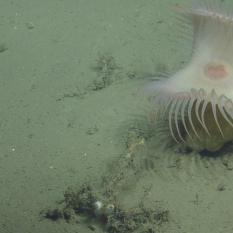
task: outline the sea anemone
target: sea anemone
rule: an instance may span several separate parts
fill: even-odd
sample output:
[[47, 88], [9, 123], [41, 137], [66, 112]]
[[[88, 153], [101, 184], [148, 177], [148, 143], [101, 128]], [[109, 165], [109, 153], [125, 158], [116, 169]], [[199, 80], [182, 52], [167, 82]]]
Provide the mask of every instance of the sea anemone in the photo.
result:
[[233, 14], [226, 13], [221, 6], [210, 1], [205, 0], [204, 3], [197, 4], [187, 8], [176, 7], [184, 20], [179, 21], [183, 23], [191, 23], [193, 39], [192, 48], [192, 53], [190, 61], [184, 68], [167, 78], [160, 78], [150, 83], [147, 88], [151, 100], [155, 103], [159, 119], [166, 117], [167, 123], [170, 129], [171, 135], [176, 142], [182, 143], [191, 148], [200, 151], [204, 150], [213, 151], [217, 151], [227, 143], [233, 140]]

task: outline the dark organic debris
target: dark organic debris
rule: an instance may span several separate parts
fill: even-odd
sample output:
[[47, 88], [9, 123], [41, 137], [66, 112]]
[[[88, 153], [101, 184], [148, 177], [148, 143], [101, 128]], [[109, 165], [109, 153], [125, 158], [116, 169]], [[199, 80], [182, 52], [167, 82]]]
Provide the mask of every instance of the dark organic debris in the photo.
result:
[[95, 80], [94, 81], [90, 88], [91, 90], [96, 91], [100, 90], [107, 87], [113, 83], [115, 78], [115, 71], [121, 67], [117, 66], [116, 62], [113, 56], [108, 55], [104, 54], [105, 55], [99, 55], [95, 65], [92, 68], [92, 70], [96, 72], [97, 76], [97, 79]]
[[[64, 199], [59, 203], [59, 207], [52, 209], [48, 209], [41, 212], [42, 217], [48, 219], [52, 221], [56, 221], [62, 219], [69, 223], [73, 219], [77, 219], [78, 216], [86, 216], [86, 218], [90, 220], [93, 219], [96, 223], [101, 224], [106, 233], [129, 233], [133, 232], [146, 233], [155, 233], [157, 228], [162, 224], [169, 221], [169, 212], [166, 210], [148, 209], [142, 206], [136, 208], [130, 209], [125, 209], [120, 207], [114, 203], [108, 203], [108, 200], [103, 201], [98, 198], [97, 195], [89, 185], [83, 185], [80, 189], [76, 190], [72, 188], [68, 188], [64, 194]], [[95, 230], [95, 226], [88, 224], [87, 228], [88, 227]]]
[[139, 207], [134, 209], [128, 210], [117, 209], [114, 213], [108, 217], [108, 221], [106, 226], [107, 230], [107, 232], [112, 233], [123, 233], [136, 232], [134, 231], [141, 232], [149, 232], [154, 233], [156, 228], [160, 225], [165, 222], [168, 222], [168, 212], [167, 210], [163, 211], [157, 211], [152, 209], [148, 209]]
[[76, 88], [72, 91], [65, 93], [64, 93], [59, 97], [56, 99], [57, 102], [62, 101], [66, 99], [70, 98], [85, 99], [83, 98], [87, 95], [87, 91], [84, 90], [83, 92], [79, 87], [74, 87]]
[[53, 221], [56, 221], [60, 219], [63, 219], [68, 222], [70, 221], [72, 217], [72, 213], [73, 213], [71, 209], [67, 208], [56, 208], [54, 209], [48, 210], [43, 213], [43, 217], [44, 217]]
[[2, 53], [6, 51], [7, 49], [8, 51], [8, 48], [6, 44], [4, 43], [0, 43], [0, 53]]

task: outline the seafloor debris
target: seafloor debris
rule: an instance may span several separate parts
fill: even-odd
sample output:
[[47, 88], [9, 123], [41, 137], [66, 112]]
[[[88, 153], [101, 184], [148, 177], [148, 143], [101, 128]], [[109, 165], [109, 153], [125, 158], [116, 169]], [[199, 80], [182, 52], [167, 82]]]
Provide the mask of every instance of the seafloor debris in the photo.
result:
[[115, 60], [114, 57], [106, 54], [102, 55], [99, 55], [97, 60], [95, 66], [92, 67], [92, 70], [96, 72], [97, 76], [97, 78], [98, 79], [94, 80], [93, 84], [90, 88], [91, 90], [96, 91], [100, 90], [107, 87], [113, 83], [116, 77], [115, 75], [115, 71], [120, 69], [121, 68], [117, 65]]
[[145, 137], [141, 131], [137, 128], [132, 128], [128, 130], [127, 135], [126, 142], [127, 152], [128, 150], [127, 156], [129, 157], [133, 156], [132, 155], [139, 146], [143, 146], [145, 143]]
[[68, 188], [64, 194], [64, 199], [58, 203], [58, 207], [52, 209], [48, 209], [41, 212], [42, 217], [50, 220], [55, 221], [62, 219], [68, 222], [78, 218], [80, 216], [85, 216], [89, 219], [94, 219], [96, 223], [101, 224], [106, 233], [129, 233], [133, 232], [146, 233], [155, 233], [160, 225], [169, 221], [169, 213], [167, 210], [155, 209], [147, 209], [142, 205], [136, 208], [130, 209], [125, 209], [121, 207], [114, 203], [108, 203], [108, 200], [100, 200], [97, 195], [89, 185], [83, 185], [80, 189], [76, 190], [73, 188]]
[[2, 53], [6, 51], [7, 49], [8, 51], [8, 48], [6, 44], [4, 43], [0, 43], [0, 53]]

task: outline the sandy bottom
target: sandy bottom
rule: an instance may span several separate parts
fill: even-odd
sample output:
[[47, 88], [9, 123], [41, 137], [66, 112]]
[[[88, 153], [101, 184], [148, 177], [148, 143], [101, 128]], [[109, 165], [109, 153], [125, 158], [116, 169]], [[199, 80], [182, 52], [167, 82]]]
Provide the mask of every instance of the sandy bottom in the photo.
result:
[[[152, 76], [160, 71], [175, 70], [185, 62], [190, 51], [174, 44], [177, 33], [167, 6], [182, 1], [136, 0], [119, 1], [109, 0], [88, 1], [84, 0], [42, 0], [38, 1], [26, 0], [0, 1], [0, 4], [0, 180], [1, 187], [0, 198], [0, 232], [16, 233], [94, 232], [103, 232], [102, 226], [88, 226], [85, 221], [70, 224], [63, 221], [51, 221], [41, 218], [40, 212], [62, 198], [65, 190], [70, 186], [80, 186], [85, 183], [95, 184], [98, 192], [102, 192], [101, 179], [107, 176], [107, 185], [111, 186], [119, 203], [129, 208], [137, 207], [140, 203], [168, 210], [170, 220], [157, 231], [179, 233], [229, 233], [233, 232], [233, 194], [233, 154], [228, 153], [219, 158], [202, 157], [196, 153], [182, 154], [173, 149], [162, 150], [158, 146], [160, 135], [153, 134], [147, 123], [149, 107], [143, 98], [140, 89]], [[119, 180], [113, 179], [121, 174]]]

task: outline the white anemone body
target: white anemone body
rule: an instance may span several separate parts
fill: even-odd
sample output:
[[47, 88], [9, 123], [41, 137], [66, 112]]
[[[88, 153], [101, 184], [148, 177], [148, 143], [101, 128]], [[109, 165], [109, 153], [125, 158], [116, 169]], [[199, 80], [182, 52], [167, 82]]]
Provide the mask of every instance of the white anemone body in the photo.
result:
[[193, 41], [192, 56], [190, 62], [181, 70], [167, 79], [162, 79], [152, 82], [149, 87], [150, 97], [156, 104], [160, 112], [167, 112], [168, 116], [171, 133], [176, 141], [173, 124], [175, 126], [176, 134], [183, 140], [182, 136], [179, 129], [179, 125], [178, 121], [182, 121], [185, 129], [189, 133], [186, 125], [185, 118], [188, 118], [190, 124], [193, 128], [194, 133], [198, 136], [192, 121], [192, 116], [193, 108], [195, 108], [196, 117], [208, 134], [209, 132], [206, 126], [204, 116], [207, 105], [211, 104], [213, 115], [220, 132], [224, 137], [224, 134], [218, 121], [217, 111], [221, 113], [224, 119], [233, 127], [232, 119], [233, 119], [233, 32], [233, 16], [230, 14], [224, 14], [219, 10], [210, 7], [208, 2], [208, 4], [192, 8], [182, 13], [191, 21], [193, 28]]

